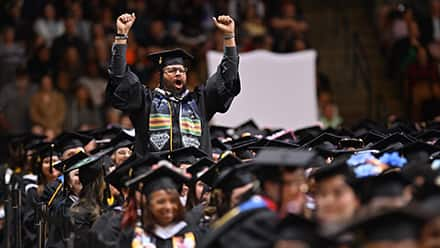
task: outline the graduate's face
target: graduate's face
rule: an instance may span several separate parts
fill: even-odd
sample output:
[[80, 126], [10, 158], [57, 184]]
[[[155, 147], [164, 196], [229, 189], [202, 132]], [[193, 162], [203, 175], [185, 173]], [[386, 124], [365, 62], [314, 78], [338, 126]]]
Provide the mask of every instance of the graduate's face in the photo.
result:
[[281, 206], [283, 210], [292, 213], [302, 213], [306, 200], [305, 194], [308, 189], [303, 169], [296, 169], [294, 170], [284, 170], [282, 176], [283, 181], [282, 196], [282, 200], [283, 206]]
[[344, 179], [344, 175], [337, 175], [332, 177], [324, 179], [318, 182], [317, 185], [316, 198], [315, 196], [317, 207], [317, 216], [320, 221], [325, 223], [332, 222], [342, 222], [350, 219], [354, 215], [360, 204], [354, 192], [350, 186], [348, 186]]
[[197, 200], [200, 201], [202, 200], [202, 196], [204, 189], [204, 183], [201, 181], [197, 181], [195, 187], [195, 192]]
[[[50, 157], [47, 157], [42, 160], [42, 173], [44, 176], [48, 181], [52, 181], [56, 179], [61, 173], [57, 170], [54, 168], [52, 168], [52, 174], [50, 171]], [[60, 161], [59, 160], [58, 156], [52, 156], [52, 165], [58, 161]]]
[[131, 156], [132, 152], [129, 147], [124, 147], [117, 149], [113, 154], [112, 159], [116, 166], [118, 166], [120, 165], [127, 159]]
[[173, 194], [173, 192], [164, 190], [159, 190], [151, 193], [149, 201], [149, 207], [152, 215], [158, 225], [163, 226], [167, 226], [173, 223], [178, 215], [179, 205], [180, 204], [178, 194]]
[[180, 93], [184, 91], [186, 89], [187, 77], [187, 68], [182, 65], [170, 65], [163, 68], [163, 84], [166, 90], [176, 93]]

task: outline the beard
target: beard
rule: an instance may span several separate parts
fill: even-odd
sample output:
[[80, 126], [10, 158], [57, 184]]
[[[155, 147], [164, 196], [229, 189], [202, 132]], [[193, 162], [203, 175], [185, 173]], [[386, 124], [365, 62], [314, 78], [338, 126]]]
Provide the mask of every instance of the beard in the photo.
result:
[[180, 94], [186, 90], [186, 81], [182, 79], [177, 79], [167, 80], [167, 79], [163, 77], [162, 80], [163, 85], [164, 89], [174, 94]]

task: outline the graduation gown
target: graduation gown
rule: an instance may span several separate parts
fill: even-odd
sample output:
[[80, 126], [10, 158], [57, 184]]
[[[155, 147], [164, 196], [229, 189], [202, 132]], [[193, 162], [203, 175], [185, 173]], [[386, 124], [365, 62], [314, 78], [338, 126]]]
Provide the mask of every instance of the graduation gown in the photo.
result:
[[94, 244], [88, 244], [92, 247], [100, 247], [113, 248], [118, 247], [121, 230], [121, 222], [123, 214], [122, 208], [113, 208], [106, 211], [97, 219], [93, 225], [90, 230], [90, 234]]
[[206, 248], [220, 248], [224, 247], [231, 248], [271, 248], [276, 238], [276, 226], [279, 221], [279, 219], [275, 212], [271, 210], [267, 207], [259, 204], [252, 205], [253, 197], [250, 200], [243, 203], [239, 206], [231, 210], [221, 218], [215, 222], [211, 231], [207, 233], [199, 247]]
[[69, 232], [71, 231], [69, 208], [79, 199], [75, 196], [71, 195], [59, 197], [58, 201], [50, 208], [48, 222], [48, 231], [47, 248], [59, 248], [66, 247], [66, 240], [69, 236]]
[[[183, 221], [167, 227], [168, 231], [166, 233], [160, 228], [155, 230], [154, 234], [146, 234], [143, 229], [138, 227], [134, 228], [128, 228], [122, 232], [119, 247], [127, 247], [138, 248], [145, 247], [139, 245], [145, 245], [145, 243], [141, 244], [140, 241], [143, 240], [147, 240], [151, 243], [151, 247], [160, 248], [192, 248], [197, 247], [202, 237], [202, 233], [200, 232], [199, 228], [188, 224]], [[170, 229], [174, 229], [171, 232]], [[184, 244], [185, 246], [181, 246]]]
[[[126, 64], [125, 53], [126, 55], [126, 45], [114, 44], [112, 48], [112, 54], [109, 71], [109, 81], [106, 90], [106, 98], [114, 107], [130, 114], [130, 118], [136, 131], [135, 151], [142, 155], [149, 151], [153, 151], [150, 141], [149, 132], [149, 122], [151, 106], [153, 98], [153, 90], [149, 89], [142, 85], [139, 79], [130, 69]], [[201, 127], [200, 148], [209, 154], [211, 153], [211, 146], [209, 132], [208, 122], [217, 112], [224, 113], [228, 110], [234, 97], [239, 94], [241, 88], [238, 70], [238, 56], [236, 47], [226, 47], [224, 56], [216, 71], [207, 81], [206, 85], [200, 86], [190, 93], [190, 97], [195, 100], [201, 120]]]

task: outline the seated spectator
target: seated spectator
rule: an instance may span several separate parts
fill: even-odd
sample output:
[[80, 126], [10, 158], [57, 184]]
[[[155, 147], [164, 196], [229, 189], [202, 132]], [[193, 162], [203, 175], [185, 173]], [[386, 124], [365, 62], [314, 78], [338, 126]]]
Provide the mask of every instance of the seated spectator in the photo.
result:
[[89, 53], [92, 58], [94, 56], [98, 64], [99, 70], [103, 73], [107, 71], [108, 61], [110, 50], [110, 45], [113, 40], [113, 36], [106, 36], [103, 26], [99, 23], [94, 23], [92, 26], [92, 38], [93, 42], [90, 45], [89, 49], [90, 49]]
[[61, 36], [64, 32], [64, 26], [63, 21], [57, 20], [56, 11], [54, 7], [51, 3], [47, 3], [44, 8], [43, 17], [38, 18], [34, 24], [34, 31], [39, 35], [43, 37], [45, 41], [47, 46], [50, 47], [53, 41], [56, 37]]
[[420, 34], [418, 25], [414, 21], [409, 27], [409, 36], [396, 42], [395, 43], [392, 48], [390, 56], [390, 60], [389, 64], [390, 72], [389, 70], [391, 76], [396, 79], [403, 73], [407, 70], [407, 66], [412, 63], [416, 60], [417, 51], [421, 44], [420, 44], [419, 40]]
[[152, 21], [148, 27], [147, 35], [145, 40], [141, 41], [140, 42], [141, 45], [149, 47], [159, 47], [166, 48], [171, 46], [175, 43], [174, 42], [167, 30], [165, 24], [162, 20], [158, 19], [156, 19]]
[[0, 88], [5, 85], [9, 83], [13, 83], [15, 80], [15, 72], [19, 65], [23, 65], [25, 62], [25, 50], [23, 46], [15, 41], [15, 30], [11, 27], [7, 27], [3, 29], [0, 46]]
[[182, 1], [180, 14], [179, 19], [175, 26], [175, 30], [173, 34], [176, 38], [177, 42], [185, 46], [195, 47], [205, 42], [207, 39], [203, 25], [206, 21], [207, 18], [211, 19], [207, 14], [203, 1], [193, 0], [186, 1]]
[[83, 17], [83, 10], [80, 2], [73, 2], [70, 7], [70, 11], [73, 19], [75, 20], [76, 24], [76, 28], [78, 35], [84, 42], [89, 43], [91, 40], [91, 23]]
[[430, 53], [436, 61], [440, 61], [440, 0], [431, 0], [430, 7], [430, 16], [426, 18], [421, 20], [421, 40], [423, 44], [427, 46]]
[[67, 17], [64, 21], [65, 29], [65, 33], [61, 36], [55, 39], [51, 51], [51, 60], [54, 65], [61, 65], [61, 61], [64, 55], [69, 47], [75, 47], [77, 51], [78, 51], [80, 55], [81, 61], [85, 61], [87, 57], [87, 47], [78, 34], [76, 28], [76, 20], [72, 17]]
[[29, 108], [29, 100], [36, 90], [36, 87], [32, 84], [29, 81], [26, 69], [22, 66], [17, 68], [15, 81], [4, 86], [0, 91], [0, 124], [1, 129], [14, 133], [24, 132], [30, 129]]
[[343, 122], [343, 120], [339, 114], [338, 111], [336, 104], [330, 103], [329, 104], [326, 104], [322, 107], [320, 119], [321, 124], [322, 122], [323, 128], [336, 128], [340, 127]]
[[253, 37], [266, 35], [265, 34], [267, 33], [267, 29], [265, 24], [263, 20], [263, 16], [258, 15], [256, 7], [254, 4], [249, 4], [247, 7], [244, 18], [242, 22], [241, 26], [244, 32], [244, 35], [252, 39]]
[[50, 64], [50, 50], [47, 46], [43, 45], [39, 47], [38, 47], [34, 55], [35, 56], [32, 56], [28, 62], [28, 68], [29, 76], [32, 82], [39, 82], [43, 76], [44, 75], [48, 74], [52, 69], [51, 65]]
[[53, 84], [52, 78], [47, 74], [42, 77], [41, 82], [39, 89], [32, 97], [30, 103], [30, 115], [33, 125], [37, 125], [42, 127], [46, 131], [50, 131], [56, 135], [62, 132], [63, 125], [65, 118], [65, 114], [66, 108], [65, 99], [63, 95], [54, 89]]
[[276, 16], [271, 19], [271, 27], [273, 31], [274, 39], [274, 52], [287, 52], [292, 50], [293, 41], [297, 38], [302, 38], [308, 29], [308, 25], [302, 16], [298, 14], [296, 5], [291, 1], [286, 1], [281, 5], [280, 10], [280, 15]]
[[87, 67], [86, 74], [78, 79], [79, 84], [80, 84], [87, 86], [90, 90], [91, 96], [95, 107], [100, 108], [104, 102], [104, 94], [107, 83], [107, 80], [100, 75], [98, 66], [96, 62], [92, 60], [87, 63]]
[[83, 64], [81, 60], [80, 53], [80, 51], [74, 46], [68, 46], [70, 47], [66, 47], [65, 51], [60, 62], [61, 62], [58, 66], [70, 75], [73, 80], [76, 80], [81, 74], [82, 76], [83, 68]]
[[79, 84], [75, 90], [74, 98], [69, 102], [65, 125], [65, 130], [88, 130], [94, 128], [100, 127], [101, 122], [99, 114], [97, 110], [94, 106], [91, 98], [90, 91], [86, 86]]
[[434, 84], [439, 82], [439, 74], [437, 66], [429, 59], [428, 53], [426, 49], [421, 46], [417, 51], [417, 61], [408, 66], [408, 91], [409, 103], [411, 107], [410, 111], [411, 115], [414, 120], [422, 120], [421, 106], [422, 102], [426, 101], [432, 97], [432, 88]]

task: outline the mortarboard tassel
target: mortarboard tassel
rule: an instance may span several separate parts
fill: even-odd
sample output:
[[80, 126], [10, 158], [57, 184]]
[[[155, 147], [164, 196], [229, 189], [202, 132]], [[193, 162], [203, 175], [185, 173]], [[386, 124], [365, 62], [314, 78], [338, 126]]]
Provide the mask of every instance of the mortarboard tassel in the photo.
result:
[[50, 164], [49, 171], [51, 175], [53, 172], [53, 166], [52, 164], [53, 160], [52, 156], [53, 157], [54, 144], [52, 142], [50, 149], [50, 158], [49, 162]]

